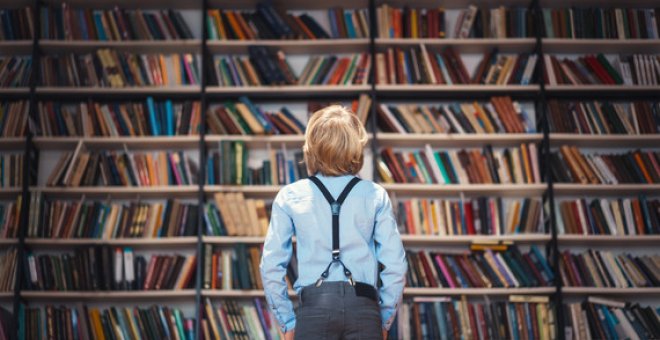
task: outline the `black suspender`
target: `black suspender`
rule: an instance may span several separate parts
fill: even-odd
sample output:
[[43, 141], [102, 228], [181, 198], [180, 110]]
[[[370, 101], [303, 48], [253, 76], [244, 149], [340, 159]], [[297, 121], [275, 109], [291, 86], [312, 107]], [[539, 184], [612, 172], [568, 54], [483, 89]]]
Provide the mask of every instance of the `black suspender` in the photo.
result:
[[352, 189], [361, 179], [357, 177], [352, 178], [343, 190], [336, 201], [327, 189], [318, 178], [314, 176], [310, 176], [309, 178], [319, 189], [330, 205], [332, 213], [332, 259], [325, 270], [317, 281], [315, 286], [319, 286], [329, 275], [329, 269], [334, 262], [339, 262], [342, 266], [344, 270], [344, 274], [348, 277], [350, 284], [354, 285], [351, 272], [346, 267], [340, 259], [339, 227], [339, 215], [341, 206], [345, 199]]

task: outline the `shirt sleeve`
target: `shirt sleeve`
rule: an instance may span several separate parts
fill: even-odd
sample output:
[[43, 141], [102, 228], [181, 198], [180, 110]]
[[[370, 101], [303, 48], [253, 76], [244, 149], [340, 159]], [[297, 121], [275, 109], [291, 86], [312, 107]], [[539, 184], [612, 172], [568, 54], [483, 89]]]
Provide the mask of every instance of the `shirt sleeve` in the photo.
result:
[[380, 190], [376, 215], [374, 233], [375, 248], [377, 260], [384, 266], [384, 270], [380, 274], [382, 285], [379, 290], [380, 300], [381, 319], [383, 320], [383, 326], [387, 331], [391, 326], [402, 298], [407, 268], [407, 263], [405, 257], [405, 252], [397, 226], [389, 197], [385, 190]]
[[295, 328], [295, 315], [293, 305], [288, 296], [287, 285], [285, 279], [286, 271], [292, 255], [292, 237], [294, 232], [292, 219], [285, 211], [283, 207], [285, 200], [281, 191], [273, 202], [270, 222], [265, 240], [260, 266], [260, 271], [266, 298], [269, 305], [280, 326], [282, 332], [286, 332]]

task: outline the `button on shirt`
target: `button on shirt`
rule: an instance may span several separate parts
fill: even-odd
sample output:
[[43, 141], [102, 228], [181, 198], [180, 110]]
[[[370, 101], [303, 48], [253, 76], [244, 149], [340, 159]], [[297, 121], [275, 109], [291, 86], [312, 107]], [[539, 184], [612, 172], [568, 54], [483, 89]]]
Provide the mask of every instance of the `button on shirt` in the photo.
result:
[[[330, 206], [316, 185], [306, 178], [281, 188], [273, 203], [270, 223], [265, 241], [260, 269], [267, 302], [284, 332], [295, 328], [295, 315], [293, 305], [288, 295], [285, 279], [286, 271], [292, 255], [292, 235], [297, 237], [298, 278], [293, 286], [298, 295], [303, 287], [315, 283], [332, 259], [332, 218]], [[382, 285], [379, 290], [381, 315], [384, 329], [390, 328], [402, 296], [407, 265], [405, 258], [405, 253], [397, 227], [390, 200], [384, 188], [370, 181], [362, 180], [349, 193], [340, 210], [340, 259], [352, 273], [353, 280], [376, 285], [379, 276], [378, 261], [386, 267], [380, 274]], [[332, 195], [336, 199], [353, 176], [317, 176]], [[333, 263], [327, 281], [347, 281], [340, 264]]]

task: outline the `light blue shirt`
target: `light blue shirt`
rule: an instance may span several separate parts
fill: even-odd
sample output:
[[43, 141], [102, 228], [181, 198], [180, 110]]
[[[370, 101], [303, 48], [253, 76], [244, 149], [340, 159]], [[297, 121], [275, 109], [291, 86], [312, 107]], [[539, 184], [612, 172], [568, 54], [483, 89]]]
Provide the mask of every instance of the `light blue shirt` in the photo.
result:
[[[296, 320], [293, 305], [288, 295], [285, 279], [286, 271], [292, 255], [292, 236], [296, 235], [297, 245], [298, 277], [293, 288], [299, 295], [302, 287], [315, 283], [332, 259], [332, 220], [330, 206], [316, 185], [307, 178], [281, 188], [273, 203], [270, 223], [265, 241], [260, 268], [266, 299], [283, 332], [294, 329]], [[376, 286], [378, 275], [378, 261], [386, 267], [380, 274], [382, 286], [379, 290], [381, 315], [384, 329], [389, 329], [401, 300], [407, 266], [404, 249], [397, 227], [390, 200], [385, 189], [369, 180], [362, 180], [356, 184], [342, 205], [340, 213], [340, 259], [352, 273], [353, 280]], [[348, 175], [333, 177], [316, 174], [332, 195], [336, 199], [353, 176]], [[347, 281], [340, 264], [335, 262], [331, 267], [327, 281]]]

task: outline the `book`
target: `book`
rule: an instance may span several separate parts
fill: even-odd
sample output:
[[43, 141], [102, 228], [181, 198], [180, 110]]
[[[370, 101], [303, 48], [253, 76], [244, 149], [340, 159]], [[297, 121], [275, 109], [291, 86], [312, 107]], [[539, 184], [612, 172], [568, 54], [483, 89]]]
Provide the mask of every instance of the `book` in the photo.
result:
[[32, 60], [30, 56], [8, 56], [0, 56], [0, 88], [6, 88], [29, 87], [32, 75], [32, 68], [31, 66]]
[[611, 134], [621, 134], [634, 135], [659, 133], [658, 126], [655, 122], [659, 119], [659, 110], [658, 103], [645, 101], [623, 102], [597, 101], [578, 101], [580, 102], [549, 100], [548, 104], [549, 116], [548, 114], [550, 132], [564, 133], [604, 135]]
[[17, 238], [19, 229], [20, 220], [20, 215], [22, 204], [22, 195], [18, 194], [14, 201], [4, 202], [0, 202], [0, 239], [13, 238]]
[[16, 278], [18, 262], [18, 249], [15, 247], [8, 247], [10, 248], [0, 249], [0, 292], [13, 292], [16, 284]]
[[27, 6], [20, 8], [4, 8], [0, 9], [0, 22], [3, 22], [0, 26], [0, 41], [32, 40], [34, 33], [34, 27], [33, 8], [29, 6]]
[[27, 133], [28, 127], [29, 106], [29, 102], [24, 100], [16, 101], [0, 102], [0, 138], [25, 137]]
[[637, 303], [589, 296], [581, 302], [567, 303], [563, 304], [564, 326], [567, 332], [572, 333], [574, 339], [585, 339], [597, 337], [616, 337], [633, 339], [652, 338], [657, 337], [660, 333], [657, 322], [650, 322], [646, 320], [656, 320], [660, 314], [655, 307], [642, 305]]
[[208, 244], [205, 245], [204, 279], [203, 286], [206, 289], [217, 289], [226, 290], [243, 289], [262, 290], [263, 286], [261, 280], [259, 269], [259, 264], [261, 260], [261, 247], [256, 245], [248, 245], [239, 243], [229, 247], [219, 247]]
[[270, 215], [271, 205], [266, 203], [264, 199], [245, 198], [243, 193], [219, 192], [214, 195], [214, 203], [208, 203], [205, 210], [206, 235], [213, 236], [265, 236], [267, 231]]
[[658, 55], [638, 54], [613, 56], [609, 58], [602, 54], [586, 55], [575, 58], [565, 57], [561, 59], [553, 55], [548, 56], [546, 62], [550, 64], [546, 69], [544, 76], [545, 83], [551, 85], [638, 85], [647, 86], [658, 85], [658, 74], [660, 74], [660, 60]]
[[559, 269], [564, 287], [594, 287], [609, 288], [658, 287], [660, 283], [660, 271], [657, 266], [660, 256], [656, 254], [644, 255], [635, 255], [627, 253], [616, 254], [610, 251], [604, 251], [588, 249], [580, 253], [572, 253], [568, 250], [564, 250], [560, 256]]
[[23, 183], [24, 157], [23, 153], [3, 152], [0, 155], [0, 188], [20, 188]]
[[448, 35], [446, 25], [447, 25], [446, 12], [443, 7], [431, 8], [411, 8], [407, 6], [399, 8], [387, 4], [383, 4], [376, 8], [377, 28], [378, 38], [444, 38]]
[[207, 297], [204, 302], [202, 329], [205, 335], [201, 338], [206, 340], [215, 339], [279, 339], [280, 337], [276, 319], [271, 310], [267, 308], [265, 300], [259, 298], [243, 300], [235, 299], [224, 299], [214, 303]]
[[569, 8], [542, 8], [542, 15], [544, 23], [543, 28], [543, 36], [547, 38], [574, 39], [656, 39], [660, 38], [656, 17], [660, 10], [656, 8], [636, 8], [573, 7]]

